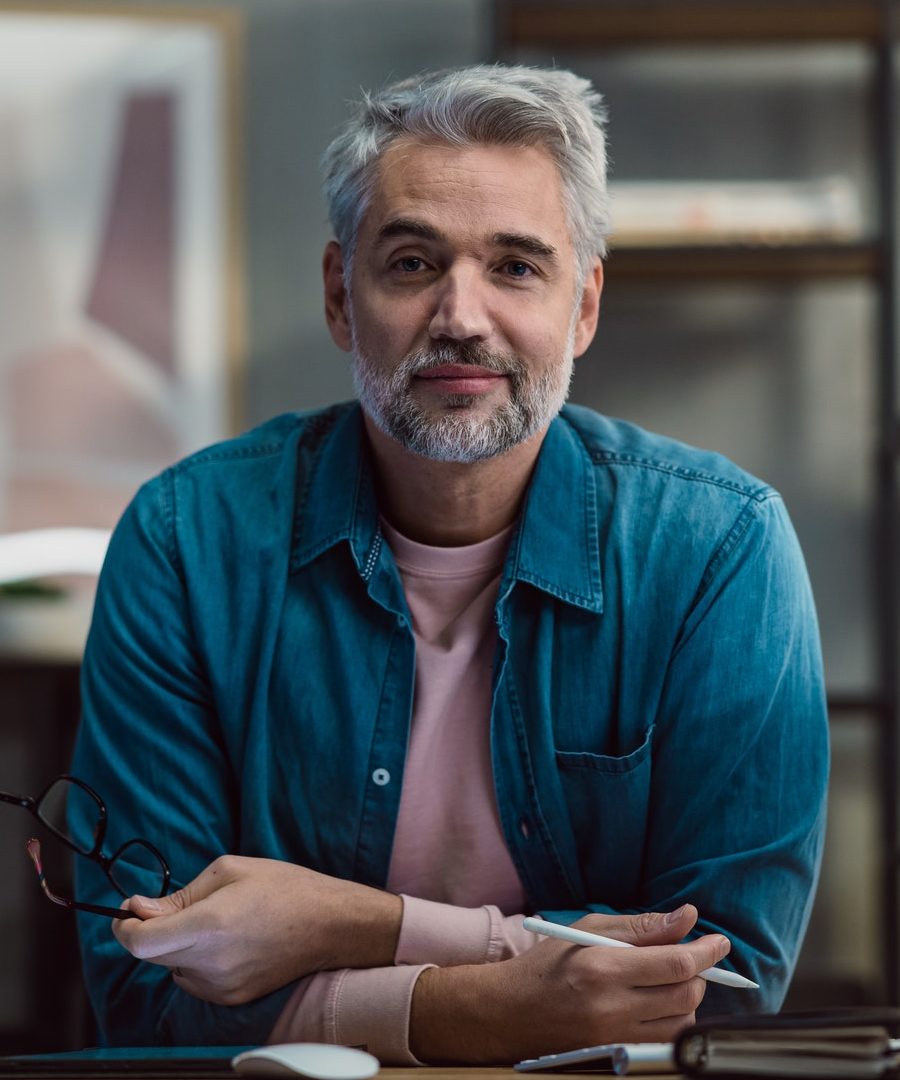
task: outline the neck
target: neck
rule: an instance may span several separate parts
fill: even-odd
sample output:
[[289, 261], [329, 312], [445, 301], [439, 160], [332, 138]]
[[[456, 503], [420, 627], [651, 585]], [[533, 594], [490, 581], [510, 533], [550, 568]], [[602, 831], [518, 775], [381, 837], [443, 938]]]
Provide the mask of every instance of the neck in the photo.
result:
[[534, 467], [545, 430], [502, 455], [470, 464], [434, 461], [409, 452], [396, 441], [379, 430], [364, 413], [366, 429], [374, 458], [379, 500], [383, 514], [400, 533], [417, 542], [437, 546], [459, 546], [476, 543], [495, 535], [511, 524], [519, 514], [527, 485]]

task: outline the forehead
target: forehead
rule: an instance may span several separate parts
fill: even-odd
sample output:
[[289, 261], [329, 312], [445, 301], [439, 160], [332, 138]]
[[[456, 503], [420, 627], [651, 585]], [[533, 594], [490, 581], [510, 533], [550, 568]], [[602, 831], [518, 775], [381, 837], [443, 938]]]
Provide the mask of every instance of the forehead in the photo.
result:
[[560, 251], [572, 247], [560, 175], [552, 156], [543, 147], [516, 147], [485, 145], [458, 147], [400, 139], [385, 152], [380, 161], [372, 196], [359, 238], [374, 237], [384, 223], [395, 218], [414, 218], [434, 226], [443, 233], [473, 239], [497, 234], [514, 233], [539, 236]]

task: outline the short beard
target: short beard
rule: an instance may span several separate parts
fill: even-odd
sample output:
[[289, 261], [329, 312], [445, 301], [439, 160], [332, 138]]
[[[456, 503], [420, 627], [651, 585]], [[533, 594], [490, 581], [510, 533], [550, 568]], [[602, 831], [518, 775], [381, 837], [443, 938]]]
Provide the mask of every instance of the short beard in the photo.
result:
[[[438, 343], [406, 356], [391, 375], [384, 375], [362, 351], [354, 331], [353, 378], [356, 392], [364, 409], [377, 427], [411, 452], [436, 461], [470, 463], [501, 455], [546, 428], [562, 407], [568, 395], [573, 366], [571, 332], [565, 357], [559, 365], [534, 379], [525, 363], [513, 354], [494, 353], [479, 344], [450, 342]], [[479, 397], [464, 394], [444, 395], [438, 414], [432, 416], [422, 408], [413, 395], [414, 377], [422, 372], [449, 364], [478, 366], [509, 378], [509, 398], [486, 415], [478, 415]]]

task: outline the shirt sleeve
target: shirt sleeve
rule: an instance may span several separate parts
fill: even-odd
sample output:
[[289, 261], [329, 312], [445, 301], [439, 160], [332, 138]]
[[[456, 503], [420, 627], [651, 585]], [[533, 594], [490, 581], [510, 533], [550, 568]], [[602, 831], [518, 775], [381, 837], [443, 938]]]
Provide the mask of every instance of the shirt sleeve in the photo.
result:
[[429, 963], [440, 966], [489, 963], [505, 960], [524, 952], [535, 944], [536, 937], [523, 928], [523, 914], [504, 916], [496, 906], [488, 905], [477, 908], [466, 908], [403, 895], [403, 914], [395, 957], [395, 964], [414, 964]]
[[423, 965], [364, 969], [346, 969], [321, 973], [299, 980], [268, 1038], [269, 1043], [300, 1042], [321, 1042], [361, 1047], [375, 1055], [383, 1065], [422, 1065], [409, 1050], [409, 1026], [412, 997], [418, 976], [431, 965]]
[[322, 1042], [365, 1047], [385, 1065], [422, 1065], [409, 1050], [409, 1022], [412, 997], [417, 979], [425, 967], [488, 963], [506, 959], [530, 948], [536, 937], [522, 928], [523, 915], [505, 916], [493, 905], [470, 909], [403, 895], [403, 914], [393, 968], [324, 972], [299, 980], [268, 1038], [268, 1042]]
[[[113, 534], [102, 573], [82, 669], [82, 714], [72, 771], [100, 792], [110, 809], [108, 848], [132, 837], [147, 837], [172, 863], [174, 889], [194, 878], [217, 854], [236, 850], [238, 838], [233, 808], [239, 805], [232, 772], [218, 727], [210, 686], [192, 632], [192, 620], [174, 538], [175, 505], [171, 471], [142, 487]], [[236, 1045], [261, 1042], [276, 1020], [291, 991], [289, 986], [243, 1006], [218, 1006], [178, 990], [165, 968], [134, 959], [115, 941], [108, 920], [79, 912], [79, 932], [85, 979], [104, 1044], [142, 1046], [161, 1044]], [[108, 905], [119, 901], [104, 873], [91, 860], [77, 859], [75, 892], [81, 900]]]
[[[685, 618], [668, 664], [665, 685], [652, 726], [652, 789], [641, 882], [625, 912], [673, 910], [689, 901], [701, 912], [696, 933], [722, 932], [732, 940], [732, 951], [723, 964], [760, 983], [760, 991], [740, 991], [709, 984], [700, 1014], [779, 1010], [810, 914], [822, 852], [828, 767], [828, 727], [817, 622], [808, 577], [796, 537], [781, 500], [773, 492], [765, 498], [748, 500], [714, 550]], [[614, 913], [598, 896], [582, 910], [541, 910], [542, 917], [567, 924], [589, 912]]]

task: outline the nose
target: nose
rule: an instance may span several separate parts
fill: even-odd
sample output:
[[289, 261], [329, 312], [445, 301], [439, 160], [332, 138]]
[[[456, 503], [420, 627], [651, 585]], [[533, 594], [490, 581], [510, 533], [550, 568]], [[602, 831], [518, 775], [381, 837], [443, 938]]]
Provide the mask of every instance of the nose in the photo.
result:
[[444, 274], [438, 284], [434, 309], [428, 329], [433, 340], [484, 340], [490, 335], [492, 326], [490, 319], [486, 293], [487, 287], [478, 268], [453, 267]]

